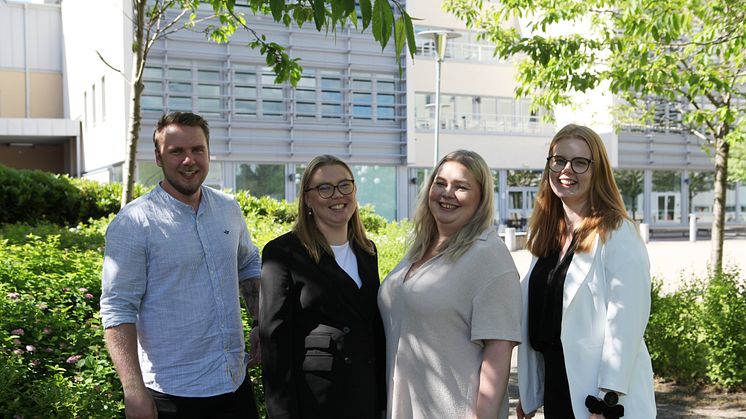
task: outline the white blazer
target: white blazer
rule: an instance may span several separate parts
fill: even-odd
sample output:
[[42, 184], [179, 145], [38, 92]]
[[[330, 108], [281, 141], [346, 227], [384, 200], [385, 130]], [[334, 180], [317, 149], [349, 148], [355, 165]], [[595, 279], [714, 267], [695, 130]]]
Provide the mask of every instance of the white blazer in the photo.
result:
[[[656, 417], [651, 360], [644, 341], [643, 335], [649, 318], [651, 283], [647, 250], [633, 223], [625, 220], [621, 227], [612, 233], [605, 243], [600, 243], [598, 235], [590, 253], [575, 252], [565, 279], [561, 335], [573, 411], [577, 419], [587, 419], [591, 415], [585, 405], [587, 395], [598, 396], [602, 389], [618, 392], [625, 411], [624, 419], [647, 419]], [[519, 387], [521, 404], [524, 412], [532, 412], [544, 404], [544, 358], [531, 347], [528, 335], [528, 321], [524, 321], [522, 327], [522, 343], [518, 351]], [[522, 281], [523, 318], [528, 320], [528, 294], [530, 274], [538, 258], [534, 257], [529, 272]]]

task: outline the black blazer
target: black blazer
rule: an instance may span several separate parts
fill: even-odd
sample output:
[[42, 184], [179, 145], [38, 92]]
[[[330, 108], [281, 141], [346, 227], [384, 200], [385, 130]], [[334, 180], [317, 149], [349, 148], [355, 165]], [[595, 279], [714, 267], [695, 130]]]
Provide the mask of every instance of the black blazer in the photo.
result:
[[339, 266], [332, 255], [324, 253], [318, 264], [313, 261], [294, 233], [289, 232], [268, 243], [263, 249], [259, 318], [260, 340], [266, 408], [269, 418], [313, 418], [334, 419], [381, 418], [386, 408], [385, 377], [385, 338], [376, 300], [380, 282], [378, 272], [377, 255], [371, 255], [351, 243], [358, 262], [358, 269], [362, 284], [361, 289]]

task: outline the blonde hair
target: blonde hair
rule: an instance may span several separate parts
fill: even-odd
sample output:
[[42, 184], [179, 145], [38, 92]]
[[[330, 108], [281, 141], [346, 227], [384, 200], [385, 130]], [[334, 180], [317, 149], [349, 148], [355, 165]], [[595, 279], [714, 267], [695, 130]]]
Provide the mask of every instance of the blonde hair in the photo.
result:
[[[576, 252], [587, 252], [591, 250], [597, 233], [600, 237], [601, 242], [605, 242], [611, 232], [619, 228], [624, 220], [629, 218], [614, 178], [605, 147], [599, 135], [591, 129], [584, 126], [569, 124], [561, 129], [553, 138], [549, 148], [548, 157], [552, 155], [557, 143], [563, 139], [574, 138], [584, 140], [591, 152], [591, 185], [588, 202], [590, 206], [581, 226], [576, 231]], [[529, 221], [527, 247], [534, 256], [543, 257], [561, 249], [567, 227], [562, 203], [550, 187], [548, 162], [542, 176], [539, 190], [531, 217]]]
[[437, 250], [448, 258], [454, 260], [463, 255], [481, 234], [485, 230], [490, 227], [493, 222], [494, 206], [494, 184], [491, 171], [482, 157], [475, 152], [467, 150], [456, 150], [443, 157], [434, 169], [420, 191], [417, 206], [414, 217], [414, 227], [411, 247], [409, 253], [409, 260], [414, 261], [420, 260], [437, 240], [438, 234], [437, 225], [429, 207], [429, 192], [436, 177], [443, 164], [450, 161], [458, 162], [464, 166], [474, 178], [480, 189], [481, 199], [478, 207], [472, 219], [456, 233], [449, 237]]
[[[340, 159], [331, 155], [319, 155], [310, 161], [303, 173], [300, 187], [302, 196], [298, 199], [298, 216], [293, 230], [314, 261], [319, 263], [323, 251], [333, 256], [333, 252], [326, 239], [317, 226], [313, 214], [309, 214], [309, 208], [305, 202], [304, 196], [312, 177], [319, 168], [326, 166], [340, 165], [354, 178], [350, 167]], [[355, 201], [355, 210], [348, 223], [347, 239], [350, 243], [354, 243], [369, 254], [375, 254], [375, 248], [373, 244], [367, 237], [358, 210], [357, 201]]]

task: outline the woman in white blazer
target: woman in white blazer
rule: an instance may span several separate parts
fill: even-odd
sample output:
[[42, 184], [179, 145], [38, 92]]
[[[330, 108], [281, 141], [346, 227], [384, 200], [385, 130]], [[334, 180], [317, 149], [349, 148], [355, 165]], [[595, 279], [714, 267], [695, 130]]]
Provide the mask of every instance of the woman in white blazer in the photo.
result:
[[546, 419], [591, 419], [612, 418], [647, 419], [656, 417], [651, 361], [643, 338], [650, 311], [650, 277], [647, 251], [626, 211], [612, 174], [611, 167], [602, 141], [594, 131], [584, 126], [568, 125], [560, 130], [552, 140], [538, 195], [529, 225], [528, 248], [534, 256], [531, 268], [522, 282], [523, 313], [522, 342], [518, 355], [520, 400], [517, 409], [518, 419], [531, 418], [542, 405]]

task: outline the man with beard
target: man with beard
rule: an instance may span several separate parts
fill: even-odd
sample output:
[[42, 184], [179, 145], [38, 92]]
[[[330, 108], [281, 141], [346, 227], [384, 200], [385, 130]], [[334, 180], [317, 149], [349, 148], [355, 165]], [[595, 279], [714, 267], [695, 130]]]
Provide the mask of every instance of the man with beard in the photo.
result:
[[[101, 313], [108, 349], [124, 389], [125, 415], [130, 418], [189, 418], [193, 417], [258, 418], [257, 410], [247, 365], [258, 361], [258, 356], [250, 357], [246, 355], [239, 299], [240, 291], [253, 318], [258, 307], [258, 279], [260, 275], [260, 259], [257, 248], [252, 242], [239, 206], [233, 197], [202, 185], [209, 170], [209, 131], [207, 123], [200, 115], [184, 112], [173, 112], [160, 118], [153, 136], [156, 162], [163, 172], [163, 180], [150, 192], [125, 206], [107, 228], [102, 279]], [[251, 345], [252, 356], [256, 352], [258, 345]]]

